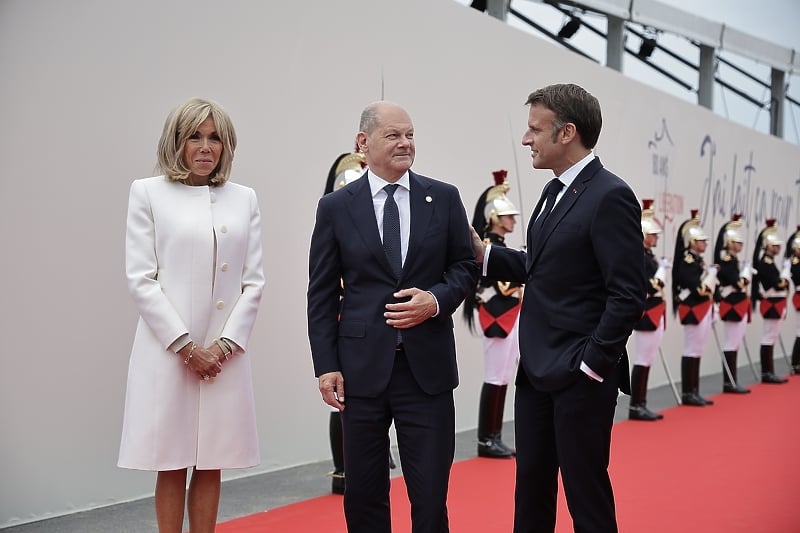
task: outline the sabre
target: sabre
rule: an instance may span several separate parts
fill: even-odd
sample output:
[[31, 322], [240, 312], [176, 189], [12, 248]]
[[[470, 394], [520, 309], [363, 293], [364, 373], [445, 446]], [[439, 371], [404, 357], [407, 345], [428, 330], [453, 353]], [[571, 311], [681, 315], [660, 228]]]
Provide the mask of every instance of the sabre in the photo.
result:
[[680, 396], [678, 392], [670, 371], [662, 351], [661, 347], [659, 347], [658, 351], [664, 370], [672, 390], [677, 405], [681, 405], [681, 401]]
[[734, 379], [724, 354], [717, 332], [715, 324], [712, 323], [712, 329], [715, 340], [718, 348], [718, 352], [722, 361], [723, 369], [734, 388], [738, 387], [738, 386]]
[[787, 353], [782, 337], [779, 332], [778, 337], [778, 338], [783, 355], [784, 358], [788, 366], [790, 371], [791, 371], [792, 367], [791, 361]]
[[748, 346], [746, 337], [743, 337], [743, 344], [745, 352], [747, 358], [755, 381], [758, 382], [760, 378], [757, 372], [752, 358]]
[[[512, 159], [514, 164], [519, 200], [520, 222], [522, 228], [527, 228], [524, 218], [526, 211], [523, 204], [521, 181], [516, 152], [516, 146], [513, 133], [511, 117], [510, 114], [507, 114], [512, 150]], [[523, 243], [523, 250], [525, 246], [525, 243]]]

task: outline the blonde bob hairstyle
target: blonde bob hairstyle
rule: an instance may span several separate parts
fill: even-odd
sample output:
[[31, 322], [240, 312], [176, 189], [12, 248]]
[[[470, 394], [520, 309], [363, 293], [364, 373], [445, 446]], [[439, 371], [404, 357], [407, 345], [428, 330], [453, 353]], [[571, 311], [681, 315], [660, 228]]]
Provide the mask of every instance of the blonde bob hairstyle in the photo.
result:
[[191, 98], [176, 109], [167, 117], [158, 146], [156, 172], [165, 175], [168, 180], [177, 181], [185, 181], [190, 173], [183, 160], [184, 149], [187, 139], [196, 132], [200, 125], [211, 116], [221, 140], [223, 148], [217, 168], [209, 176], [210, 186], [222, 186], [229, 178], [237, 140], [235, 130], [229, 115], [214, 101], [198, 98]]

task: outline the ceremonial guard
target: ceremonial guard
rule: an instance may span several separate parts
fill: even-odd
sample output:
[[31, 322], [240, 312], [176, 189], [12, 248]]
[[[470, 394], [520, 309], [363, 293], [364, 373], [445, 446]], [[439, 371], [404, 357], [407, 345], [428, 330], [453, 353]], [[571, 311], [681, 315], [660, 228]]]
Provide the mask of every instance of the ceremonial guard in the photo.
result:
[[800, 374], [800, 225], [798, 225], [796, 232], [789, 237], [787, 244], [786, 257], [789, 261], [791, 277], [794, 287], [792, 302], [795, 309], [796, 327], [796, 336], [791, 357], [792, 374], [796, 375]]
[[707, 238], [700, 225], [698, 210], [691, 210], [691, 217], [680, 225], [676, 239], [672, 287], [673, 303], [673, 311], [677, 313], [684, 330], [684, 342], [681, 363], [682, 405], [699, 406], [713, 405], [713, 401], [702, 397], [699, 393], [700, 362], [712, 323], [712, 310], [713, 296], [717, 283], [717, 266], [705, 267], [702, 255], [707, 247]]
[[[463, 310], [465, 319], [471, 331], [475, 331], [474, 318], [476, 309], [482, 334], [485, 376], [479, 402], [478, 439], [477, 452], [479, 457], [500, 458], [511, 458], [515, 452], [502, 441], [503, 416], [507, 387], [515, 372], [519, 358], [519, 350], [517, 329], [523, 288], [520, 284], [481, 278], [478, 282], [475, 294], [466, 298]], [[495, 185], [486, 189], [477, 202], [472, 223], [477, 233], [494, 246], [506, 247], [505, 236], [513, 231], [519, 212], [506, 196], [509, 186], [506, 180], [507, 170], [493, 171]]]
[[[330, 168], [326, 182], [324, 194], [338, 190], [359, 177], [366, 171], [367, 165], [365, 155], [357, 151], [352, 153], [344, 153], [338, 156]], [[337, 494], [344, 494], [345, 486], [345, 479], [342, 425], [340, 412], [336, 409], [332, 408], [329, 419], [329, 435], [334, 471], [330, 474], [332, 478], [331, 492]]]
[[737, 356], [744, 337], [747, 325], [750, 320], [750, 304], [748, 294], [748, 287], [751, 283], [752, 271], [749, 261], [740, 262], [738, 256], [742, 250], [744, 241], [740, 214], [734, 214], [731, 220], [723, 225], [718, 234], [713, 257], [719, 266], [718, 278], [719, 286], [715, 296], [719, 306], [719, 317], [723, 324], [724, 337], [723, 354], [727, 365], [728, 371], [723, 367], [723, 392], [743, 394], [751, 392], [747, 388], [740, 386], [737, 379]]
[[666, 258], [657, 259], [654, 253], [661, 230], [654, 218], [653, 199], [643, 199], [641, 223], [645, 256], [645, 267], [649, 282], [647, 289], [648, 293], [643, 316], [634, 328], [633, 336], [634, 362], [631, 375], [631, 397], [629, 409], [629, 419], [634, 420], [655, 421], [663, 418], [662, 414], [654, 412], [647, 408], [646, 401], [649, 371], [661, 344], [665, 328], [665, 314], [666, 306], [663, 293], [666, 280], [666, 272], [671, 266]]
[[776, 261], [781, 261], [780, 250], [783, 242], [777, 237], [776, 219], [766, 219], [766, 226], [759, 234], [754, 253], [753, 260], [756, 270], [752, 286], [752, 295], [753, 309], [758, 302], [760, 313], [763, 319], [763, 331], [760, 348], [761, 376], [762, 383], [782, 384], [788, 381], [786, 378], [776, 375], [774, 369], [774, 345], [780, 333], [781, 321], [786, 317], [790, 270], [790, 265], [788, 261], [780, 268]]

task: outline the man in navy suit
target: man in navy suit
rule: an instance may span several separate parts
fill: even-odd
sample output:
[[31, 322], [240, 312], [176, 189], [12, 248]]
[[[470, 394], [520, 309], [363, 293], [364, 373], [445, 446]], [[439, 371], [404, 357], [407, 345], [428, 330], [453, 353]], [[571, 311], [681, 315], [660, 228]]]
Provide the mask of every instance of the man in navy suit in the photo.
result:
[[356, 181], [320, 199], [310, 247], [308, 299], [308, 330], [314, 367], [324, 402], [341, 410], [344, 438], [344, 461], [348, 468], [343, 506], [349, 533], [390, 533], [388, 428], [394, 420], [401, 462], [411, 504], [413, 532], [449, 532], [446, 504], [449, 476], [455, 450], [455, 424], [453, 390], [458, 382], [452, 314], [475, 285], [479, 269], [474, 259], [466, 213], [457, 188], [410, 171], [415, 153], [413, 124], [408, 113], [397, 104], [376, 101], [363, 111], [356, 143], [367, 159], [368, 171]]
[[619, 389], [630, 395], [626, 342], [643, 311], [646, 292], [646, 280], [640, 222], [641, 212], [636, 195], [624, 181], [604, 168], [592, 151], [600, 134], [602, 119], [598, 100], [576, 84], [560, 84], [539, 89], [528, 96], [529, 120], [522, 144], [530, 147], [534, 169], [551, 169], [556, 177], [547, 187], [535, 209], [528, 230], [526, 251], [486, 246], [473, 234], [473, 245], [486, 277], [526, 283], [526, 288], [519, 321], [520, 363], [516, 382], [515, 417], [517, 460], [514, 533], [553, 532], [555, 528], [558, 475], [560, 469], [575, 532], [617, 532], [614, 498], [608, 471], [612, 423]]

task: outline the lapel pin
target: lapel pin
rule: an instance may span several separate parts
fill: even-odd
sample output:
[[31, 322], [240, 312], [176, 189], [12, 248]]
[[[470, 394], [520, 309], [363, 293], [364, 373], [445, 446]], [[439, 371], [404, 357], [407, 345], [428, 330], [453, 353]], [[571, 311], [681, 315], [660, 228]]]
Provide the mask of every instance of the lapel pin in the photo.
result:
[[574, 187], [572, 190], [573, 193], [577, 193], [577, 191]]
[[425, 200], [427, 203], [431, 203], [432, 201], [432, 197], [430, 196], [426, 196]]

